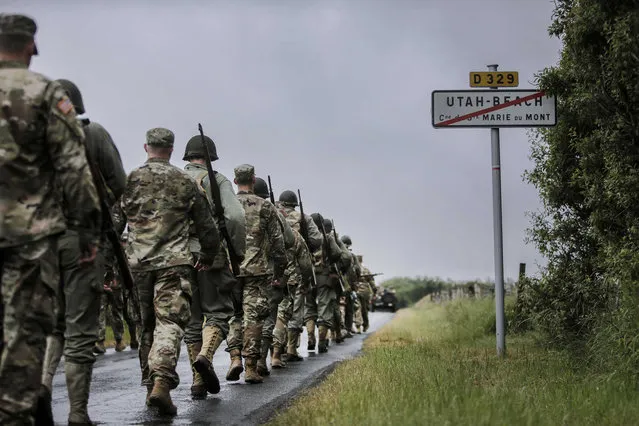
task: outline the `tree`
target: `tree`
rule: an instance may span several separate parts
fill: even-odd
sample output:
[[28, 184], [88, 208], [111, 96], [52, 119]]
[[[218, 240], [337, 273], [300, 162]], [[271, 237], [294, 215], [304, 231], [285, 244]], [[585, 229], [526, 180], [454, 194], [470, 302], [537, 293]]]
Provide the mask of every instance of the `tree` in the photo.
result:
[[563, 48], [558, 65], [544, 70], [538, 77], [539, 88], [558, 98], [558, 123], [557, 127], [531, 132], [533, 168], [527, 174], [527, 180], [537, 187], [543, 203], [543, 209], [532, 218], [531, 238], [548, 260], [548, 265], [529, 296], [535, 322], [557, 343], [561, 345], [597, 341], [597, 331], [609, 326], [618, 333], [616, 341], [623, 341], [624, 349], [634, 351], [634, 342], [638, 340], [637, 321], [639, 262], [639, 3], [635, 0], [558, 0], [549, 33], [563, 40]]

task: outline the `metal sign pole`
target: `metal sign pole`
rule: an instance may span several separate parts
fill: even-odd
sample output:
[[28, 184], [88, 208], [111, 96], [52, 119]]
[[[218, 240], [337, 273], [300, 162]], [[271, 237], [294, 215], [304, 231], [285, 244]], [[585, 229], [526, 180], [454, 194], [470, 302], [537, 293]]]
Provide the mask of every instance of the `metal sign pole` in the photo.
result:
[[[491, 148], [492, 164], [493, 210], [494, 238], [495, 285], [496, 325], [496, 343], [498, 356], [502, 357], [506, 355], [505, 338], [504, 286], [503, 267], [503, 243], [502, 220], [501, 181], [500, 146], [500, 133], [499, 128], [491, 128]], [[489, 71], [497, 71], [498, 65], [488, 65]], [[497, 87], [492, 88], [497, 90]]]

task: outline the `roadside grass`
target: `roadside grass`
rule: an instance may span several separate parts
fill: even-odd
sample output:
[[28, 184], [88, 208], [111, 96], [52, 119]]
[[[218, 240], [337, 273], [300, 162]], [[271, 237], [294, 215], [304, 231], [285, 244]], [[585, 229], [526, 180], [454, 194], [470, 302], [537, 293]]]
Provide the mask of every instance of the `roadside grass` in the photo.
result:
[[494, 303], [491, 299], [454, 301], [444, 305], [422, 302], [412, 308], [400, 310], [394, 320], [368, 339], [362, 356], [343, 363], [318, 387], [307, 392], [294, 402], [292, 406], [271, 421], [270, 425], [404, 425], [408, 424], [489, 425], [564, 425], [639, 424], [639, 396], [635, 382], [615, 376], [588, 371], [565, 353], [547, 350], [537, 346], [533, 335], [507, 336], [508, 357], [502, 361], [495, 356], [494, 321]]

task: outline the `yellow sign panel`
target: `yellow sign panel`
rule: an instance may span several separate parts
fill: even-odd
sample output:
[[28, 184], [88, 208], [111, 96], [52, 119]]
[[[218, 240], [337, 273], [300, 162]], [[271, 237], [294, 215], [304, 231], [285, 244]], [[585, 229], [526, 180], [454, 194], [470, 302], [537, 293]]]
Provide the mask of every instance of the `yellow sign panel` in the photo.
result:
[[470, 72], [470, 87], [518, 87], [518, 72], [514, 71], [492, 71], [490, 72]]

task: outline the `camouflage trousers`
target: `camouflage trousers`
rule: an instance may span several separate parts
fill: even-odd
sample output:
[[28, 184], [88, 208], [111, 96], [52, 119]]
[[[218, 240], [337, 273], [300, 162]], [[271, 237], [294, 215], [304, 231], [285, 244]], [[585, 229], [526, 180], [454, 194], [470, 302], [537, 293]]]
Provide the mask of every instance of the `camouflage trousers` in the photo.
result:
[[287, 329], [302, 332], [303, 328], [304, 312], [306, 294], [304, 288], [299, 285], [289, 286], [289, 296], [284, 297], [278, 308], [278, 320], [273, 335], [274, 337], [273, 346], [286, 347], [287, 343]]
[[361, 308], [362, 324], [364, 329], [368, 329], [369, 325], [369, 310], [370, 306], [371, 294], [369, 293], [364, 293], [358, 292], [358, 297], [360, 302]]
[[258, 276], [254, 277], [242, 277], [243, 289], [243, 320], [242, 327], [243, 339], [242, 356], [256, 359], [260, 357], [260, 352], [262, 340], [262, 331], [264, 323], [270, 314], [269, 293], [269, 289], [271, 286], [271, 276]]
[[238, 279], [237, 284], [233, 289], [231, 293], [231, 297], [234, 308], [232, 317], [229, 322], [229, 331], [227, 337], [227, 346], [226, 351], [229, 352], [233, 350], [241, 350], [243, 346], [243, 340], [242, 323], [244, 314], [243, 313], [243, 305], [242, 301], [243, 297], [243, 279]]
[[182, 339], [184, 335], [184, 329], [191, 318], [190, 305], [192, 295], [193, 271], [192, 266], [177, 266], [158, 270], [141, 272], [137, 271], [132, 274], [137, 287], [140, 305], [141, 329], [139, 356], [142, 378], [142, 386], [152, 385], [155, 379], [160, 378], [167, 382], [171, 389], [176, 388], [180, 382], [176, 369]]
[[[234, 314], [234, 309], [232, 297], [232, 293], [220, 289], [231, 289], [237, 286], [237, 281], [227, 266], [220, 269], [212, 269], [205, 271], [197, 271], [196, 276], [196, 284], [193, 289], [193, 294], [191, 308], [191, 317], [185, 331], [185, 343], [190, 344], [202, 342], [202, 328], [205, 320], [205, 326], [219, 328], [225, 338], [229, 332], [229, 322]], [[239, 347], [241, 346], [241, 337]]]
[[354, 303], [354, 325], [357, 327], [361, 327], [363, 322], [362, 313], [361, 303], [359, 298], [359, 294], [358, 293], [357, 298], [357, 299]]
[[104, 292], [101, 298], [101, 304], [99, 318], [99, 333], [98, 340], [104, 341], [106, 336], [106, 327], [108, 323], [112, 328], [115, 340], [120, 341], [122, 340], [124, 332], [124, 300], [122, 288], [116, 287], [109, 292]]
[[316, 274], [316, 280], [318, 285], [317, 292], [317, 326], [322, 325], [332, 329], [337, 319], [337, 325], [339, 325], [339, 308], [337, 302], [337, 294], [335, 289], [337, 284], [337, 279], [327, 274]]
[[317, 288], [312, 288], [305, 297], [304, 314], [304, 323], [307, 323], [309, 321], [317, 321], [318, 317], [318, 306], [317, 304], [318, 292]]
[[273, 335], [277, 318], [278, 318], [278, 309], [281, 302], [285, 299], [290, 298], [288, 295], [288, 288], [281, 288], [269, 286], [268, 290], [269, 304], [269, 313], [263, 324], [262, 333], [262, 351], [267, 351], [273, 343], [274, 336]]
[[0, 304], [2, 339], [0, 346], [0, 425], [25, 425], [34, 424], [33, 414], [41, 384], [42, 371], [46, 344], [46, 337], [52, 333], [56, 319], [56, 295], [59, 279], [59, 268], [57, 246], [57, 237], [50, 237], [19, 246], [0, 249], [0, 276], [2, 300]]

